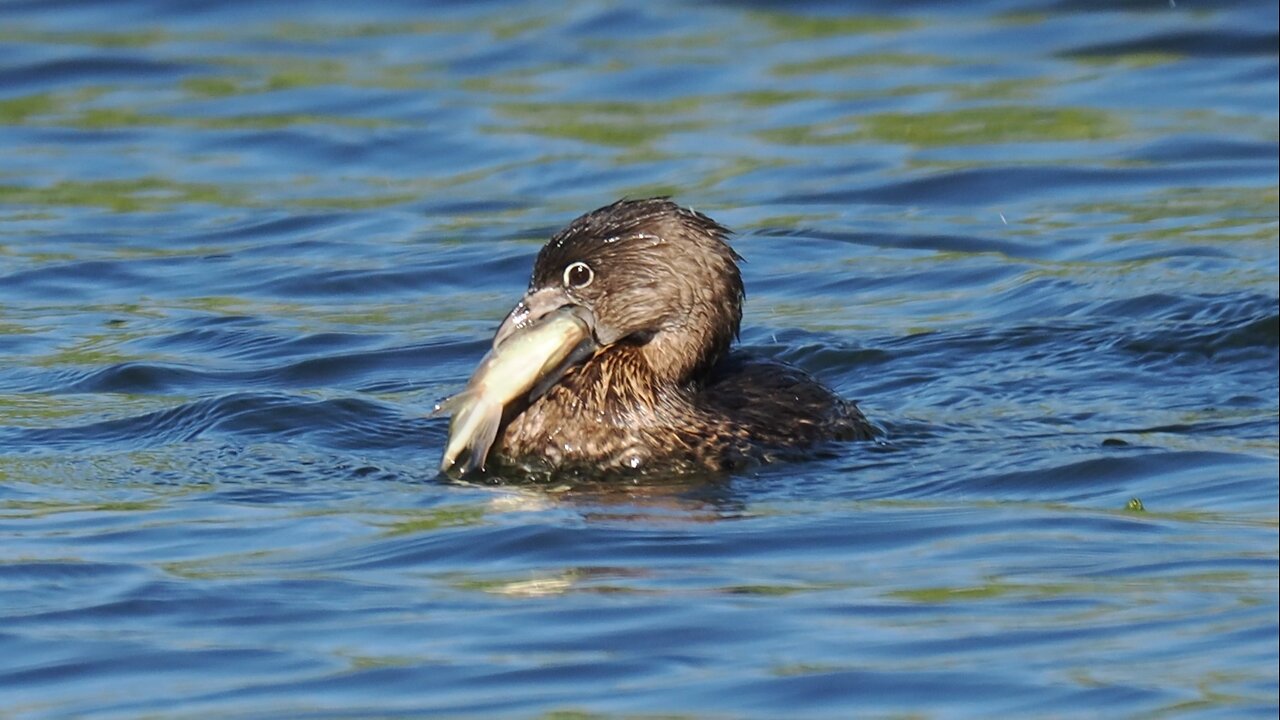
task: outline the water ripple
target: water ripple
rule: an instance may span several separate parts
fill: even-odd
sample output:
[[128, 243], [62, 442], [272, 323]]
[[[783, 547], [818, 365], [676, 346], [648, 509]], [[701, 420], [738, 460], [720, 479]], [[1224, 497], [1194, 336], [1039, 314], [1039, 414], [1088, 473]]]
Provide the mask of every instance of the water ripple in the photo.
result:
[[[966, 3], [766, 3], [380, 4], [23, 0], [0, 6], [0, 396], [0, 711], [16, 717], [963, 716], [1277, 715], [1277, 421], [1280, 417], [1275, 4], [1073, 0]], [[618, 198], [668, 194], [734, 227], [748, 293], [742, 350], [797, 365], [857, 401], [885, 434], [875, 442], [826, 444], [807, 458], [721, 474], [618, 478], [491, 476], [454, 482], [436, 473], [447, 420], [427, 416], [435, 401], [462, 386], [520, 293], [541, 243], [577, 214]]]

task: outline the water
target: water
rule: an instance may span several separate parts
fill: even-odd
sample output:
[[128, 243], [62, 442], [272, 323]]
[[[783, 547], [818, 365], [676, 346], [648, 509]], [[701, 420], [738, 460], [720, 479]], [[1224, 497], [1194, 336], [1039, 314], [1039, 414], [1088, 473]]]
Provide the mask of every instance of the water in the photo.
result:
[[[1276, 716], [1278, 496], [1277, 10], [1269, 2], [1162, 2], [813, 3], [455, 5], [145, 1], [108, 4], [68, 1], [0, 5], [0, 714], [10, 717], [720, 716], [725, 717]], [[626, 483], [457, 485], [435, 476], [446, 427], [425, 413], [465, 381], [502, 314], [520, 294], [539, 243], [574, 216], [619, 197], [669, 193], [736, 229], [749, 295], [742, 345], [808, 369], [859, 402], [888, 435], [804, 462], [722, 477], [649, 477]]]

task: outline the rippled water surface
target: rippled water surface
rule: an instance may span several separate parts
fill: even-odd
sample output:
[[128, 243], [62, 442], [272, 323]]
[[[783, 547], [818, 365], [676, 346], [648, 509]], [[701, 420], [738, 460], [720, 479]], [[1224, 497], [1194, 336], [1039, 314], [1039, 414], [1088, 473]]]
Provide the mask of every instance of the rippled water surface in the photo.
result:
[[[1276, 716], [1278, 422], [1277, 11], [1274, 2], [995, 0], [984, 3], [491, 3], [486, 4], [16, 1], [0, 4], [0, 715], [15, 717], [471, 717]], [[742, 345], [809, 370], [853, 399], [887, 432], [883, 442], [842, 445], [810, 462], [773, 465], [728, 477], [641, 477], [632, 482], [450, 483], [434, 474], [447, 428], [427, 411], [464, 382], [525, 280], [539, 243], [574, 216], [622, 196], [669, 194], [735, 228], [749, 293]]]

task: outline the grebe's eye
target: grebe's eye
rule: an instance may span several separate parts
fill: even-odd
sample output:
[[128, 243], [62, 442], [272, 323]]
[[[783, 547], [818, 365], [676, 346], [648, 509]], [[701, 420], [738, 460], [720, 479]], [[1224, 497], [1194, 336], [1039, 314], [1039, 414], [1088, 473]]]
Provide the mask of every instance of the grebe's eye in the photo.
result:
[[579, 261], [566, 266], [563, 276], [563, 281], [565, 285], [576, 289], [584, 288], [590, 285], [594, 278], [594, 273], [590, 266], [583, 262]]

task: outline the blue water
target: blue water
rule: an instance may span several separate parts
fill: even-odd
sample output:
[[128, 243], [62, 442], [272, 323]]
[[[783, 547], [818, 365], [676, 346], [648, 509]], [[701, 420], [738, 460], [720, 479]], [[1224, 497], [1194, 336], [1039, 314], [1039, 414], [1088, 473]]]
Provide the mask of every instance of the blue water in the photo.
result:
[[[1276, 717], [1280, 310], [1277, 193], [1277, 6], [1267, 2], [997, 0], [981, 3], [489, 3], [484, 4], [14, 1], [0, 4], [0, 716], [17, 718], [404, 717]], [[621, 197], [669, 194], [734, 228], [749, 293], [742, 345], [805, 368], [859, 403], [886, 437], [727, 477], [639, 477], [632, 482], [450, 483], [434, 473], [447, 429], [428, 410], [467, 380], [502, 315], [521, 293], [539, 243], [576, 215]]]

